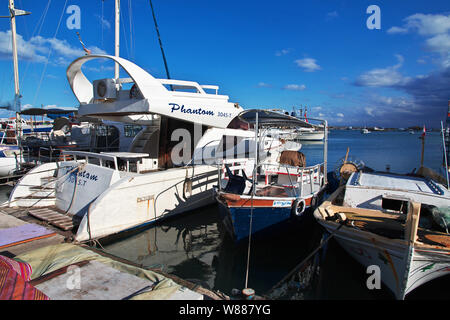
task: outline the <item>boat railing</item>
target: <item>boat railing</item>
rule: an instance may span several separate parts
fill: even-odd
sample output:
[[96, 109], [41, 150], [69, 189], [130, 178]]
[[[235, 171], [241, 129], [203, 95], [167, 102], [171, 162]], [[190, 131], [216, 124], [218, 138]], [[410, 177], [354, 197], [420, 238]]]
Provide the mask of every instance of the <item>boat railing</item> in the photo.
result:
[[196, 82], [192, 81], [179, 80], [171, 79], [156, 79], [159, 81], [164, 85], [170, 85], [171, 87], [174, 91], [181, 90], [185, 90], [194, 89], [198, 92], [195, 93], [202, 94], [208, 94], [203, 90], [205, 89], [210, 90], [214, 90], [214, 94], [218, 96], [218, 91], [219, 87], [215, 85], [201, 85]]
[[[87, 164], [91, 163], [102, 166], [100, 167], [106, 166], [106, 161], [112, 161], [114, 170], [119, 170], [118, 162], [117, 160], [117, 156], [112, 155], [108, 154], [98, 153], [83, 151], [66, 150], [62, 150], [63, 161], [67, 161], [70, 159], [69, 156], [73, 157], [73, 161], [78, 161], [80, 158], [84, 158]], [[89, 162], [91, 158], [96, 160]]]
[[[303, 167], [292, 166], [283, 164], [262, 162], [258, 164], [257, 176], [262, 177], [256, 179], [259, 181], [264, 179], [264, 185], [270, 185], [272, 180], [271, 177], [276, 175], [277, 179], [276, 184], [284, 187], [298, 190], [300, 196], [302, 196], [305, 192], [312, 193], [316, 190], [320, 189], [325, 186], [324, 171], [324, 163], [319, 163], [311, 166]], [[222, 187], [222, 181], [228, 180], [227, 173], [225, 166], [226, 164], [229, 170], [234, 174], [238, 174], [242, 175], [242, 171], [246, 172], [247, 177], [252, 178], [252, 174], [254, 166], [254, 161], [249, 161], [253, 159], [224, 159], [219, 167], [219, 183]]]
[[158, 163], [157, 159], [149, 158], [149, 154], [145, 153], [119, 152], [104, 152], [98, 153], [85, 151], [67, 150], [62, 150], [62, 156], [64, 161], [73, 159], [73, 161], [77, 161], [81, 160], [80, 158], [84, 159], [87, 164], [99, 165], [101, 167], [107, 167], [119, 171], [142, 173], [152, 170], [157, 169]]
[[[304, 167], [291, 166], [284, 164], [262, 163], [260, 173], [265, 176], [266, 184], [270, 182], [269, 176], [277, 176], [277, 184], [287, 188], [291, 188], [299, 190], [299, 196], [303, 196], [304, 192], [313, 193], [315, 189], [314, 185], [318, 185], [319, 189], [323, 187], [325, 183], [323, 175], [322, 176], [324, 163], [320, 163], [312, 166]], [[305, 190], [305, 187], [309, 188], [309, 190]]]

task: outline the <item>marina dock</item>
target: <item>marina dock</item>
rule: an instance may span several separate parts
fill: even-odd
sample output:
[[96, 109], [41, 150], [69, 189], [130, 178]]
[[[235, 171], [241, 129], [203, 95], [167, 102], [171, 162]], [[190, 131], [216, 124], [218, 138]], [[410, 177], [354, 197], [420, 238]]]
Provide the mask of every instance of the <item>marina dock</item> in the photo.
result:
[[[6, 278], [0, 281], [0, 293], [1, 299], [20, 299], [31, 292], [39, 292], [31, 296], [36, 299], [65, 300], [125, 300], [129, 299], [140, 300], [227, 300], [227, 296], [203, 288], [198, 285], [158, 270], [145, 268], [129, 261], [108, 254], [85, 245], [68, 243], [64, 233], [44, 224], [26, 218], [26, 212], [14, 212], [3, 209], [0, 213], [0, 269], [3, 271], [10, 266], [20, 265], [20, 269], [12, 268], [7, 272], [1, 272], [0, 276]], [[21, 281], [14, 282], [11, 276], [15, 272], [11, 270], [30, 270], [29, 275], [19, 274]], [[22, 280], [28, 280], [24, 286]]]

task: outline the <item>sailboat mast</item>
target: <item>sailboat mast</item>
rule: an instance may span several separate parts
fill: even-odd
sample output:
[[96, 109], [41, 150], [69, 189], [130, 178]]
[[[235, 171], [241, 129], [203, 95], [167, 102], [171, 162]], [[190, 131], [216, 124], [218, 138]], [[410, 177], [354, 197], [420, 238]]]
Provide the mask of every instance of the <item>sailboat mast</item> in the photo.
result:
[[21, 107], [20, 99], [21, 97], [20, 92], [19, 81], [18, 62], [18, 58], [16, 34], [16, 26], [15, 17], [18, 16], [31, 14], [22, 10], [16, 9], [14, 4], [14, 0], [9, 0], [9, 7], [11, 24], [12, 44], [13, 63], [14, 69], [14, 79], [15, 89], [14, 104], [14, 108], [16, 112], [16, 138], [18, 143], [20, 143], [20, 138], [22, 130], [21, 125], [21, 119], [20, 115]]
[[15, 101], [20, 95], [19, 81], [18, 64], [17, 44], [16, 35], [15, 11], [14, 3], [14, 0], [9, 0], [9, 8], [11, 15], [11, 22], [12, 44], [13, 61], [14, 67], [14, 73], [15, 95]]
[[[118, 57], [120, 56], [120, 0], [115, 0], [115, 56]], [[115, 62], [115, 79], [119, 79], [119, 64]]]

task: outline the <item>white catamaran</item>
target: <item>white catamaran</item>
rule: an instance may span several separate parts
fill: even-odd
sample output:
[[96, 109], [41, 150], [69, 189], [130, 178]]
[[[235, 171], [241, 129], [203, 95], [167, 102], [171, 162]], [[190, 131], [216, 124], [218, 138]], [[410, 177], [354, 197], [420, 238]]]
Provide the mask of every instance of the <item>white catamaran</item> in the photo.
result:
[[[247, 154], [252, 151], [245, 147], [255, 145], [247, 140], [254, 139], [254, 132], [247, 130], [240, 130], [239, 122], [233, 119], [243, 110], [238, 104], [229, 102], [227, 96], [218, 94], [218, 86], [202, 86], [195, 82], [155, 78], [132, 62], [119, 57], [103, 55], [88, 55], [77, 59], [67, 68], [67, 76], [71, 87], [80, 104], [79, 115], [143, 125], [144, 129], [134, 139], [128, 152], [114, 152], [98, 153], [75, 151], [63, 151], [67, 161], [47, 163], [35, 168], [22, 178], [10, 194], [9, 207], [27, 207], [30, 214], [62, 229], [74, 231], [74, 240], [81, 241], [104, 237], [151, 223], [159, 219], [214, 203], [213, 186], [217, 184], [217, 170], [214, 160], [222, 158], [239, 144], [244, 144], [243, 148], [237, 148]], [[114, 78], [89, 81], [81, 70], [84, 63], [95, 59], [113, 60], [128, 74], [128, 78]], [[283, 143], [275, 140], [265, 148], [279, 147]], [[230, 136], [232, 141], [229, 146], [226, 142]], [[126, 83], [131, 89], [124, 89]], [[214, 90], [207, 94], [205, 90]]]

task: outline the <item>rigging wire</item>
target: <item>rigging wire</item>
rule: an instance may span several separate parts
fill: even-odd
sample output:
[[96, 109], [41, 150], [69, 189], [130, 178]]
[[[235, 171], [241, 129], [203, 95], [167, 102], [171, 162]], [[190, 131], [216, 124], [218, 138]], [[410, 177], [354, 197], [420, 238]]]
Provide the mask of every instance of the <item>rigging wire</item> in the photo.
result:
[[101, 48], [104, 49], [104, 0], [101, 0], [101, 22], [100, 20], [101, 28]]
[[[47, 68], [51, 53], [52, 53], [52, 47], [51, 45], [49, 51], [44, 67], [43, 71], [41, 75], [41, 76], [33, 102], [33, 106], [34, 105], [38, 96], [43, 79]], [[65, 0], [65, 1], [57, 27], [55, 33], [53, 37], [53, 39], [56, 39], [61, 23], [63, 16], [64, 15], [68, 0]]]
[[129, 0], [128, 3], [128, 8], [129, 22], [130, 40], [130, 53], [131, 53], [130, 57], [134, 59], [134, 34], [133, 36], [134, 30], [132, 22], [132, 4], [131, 0]]
[[130, 57], [130, 50], [127, 39], [125, 29], [125, 25], [123, 21], [124, 20], [123, 17], [121, 9], [120, 12], [120, 21], [122, 25], [122, 29], [124, 37], [123, 37], [125, 41], [125, 45], [127, 52], [127, 56]]
[[[36, 25], [31, 36], [30, 40], [34, 38], [36, 31], [38, 31], [37, 36], [41, 35], [40, 34], [45, 21], [46, 16], [48, 12], [51, 2], [51, 0], [49, 0], [46, 7], [45, 7], [44, 11], [36, 24]], [[23, 82], [27, 77], [28, 71], [32, 60], [28, 60], [23, 75], [20, 79], [20, 84], [21, 88], [23, 86]]]
[[164, 52], [160, 35], [156, 18], [154, 11], [153, 5], [152, 4], [152, 0], [149, 0], [152, 12], [154, 22], [158, 38], [159, 43], [161, 50], [165, 68], [167, 77], [167, 79], [170, 79], [170, 76], [167, 64], [166, 58]]

